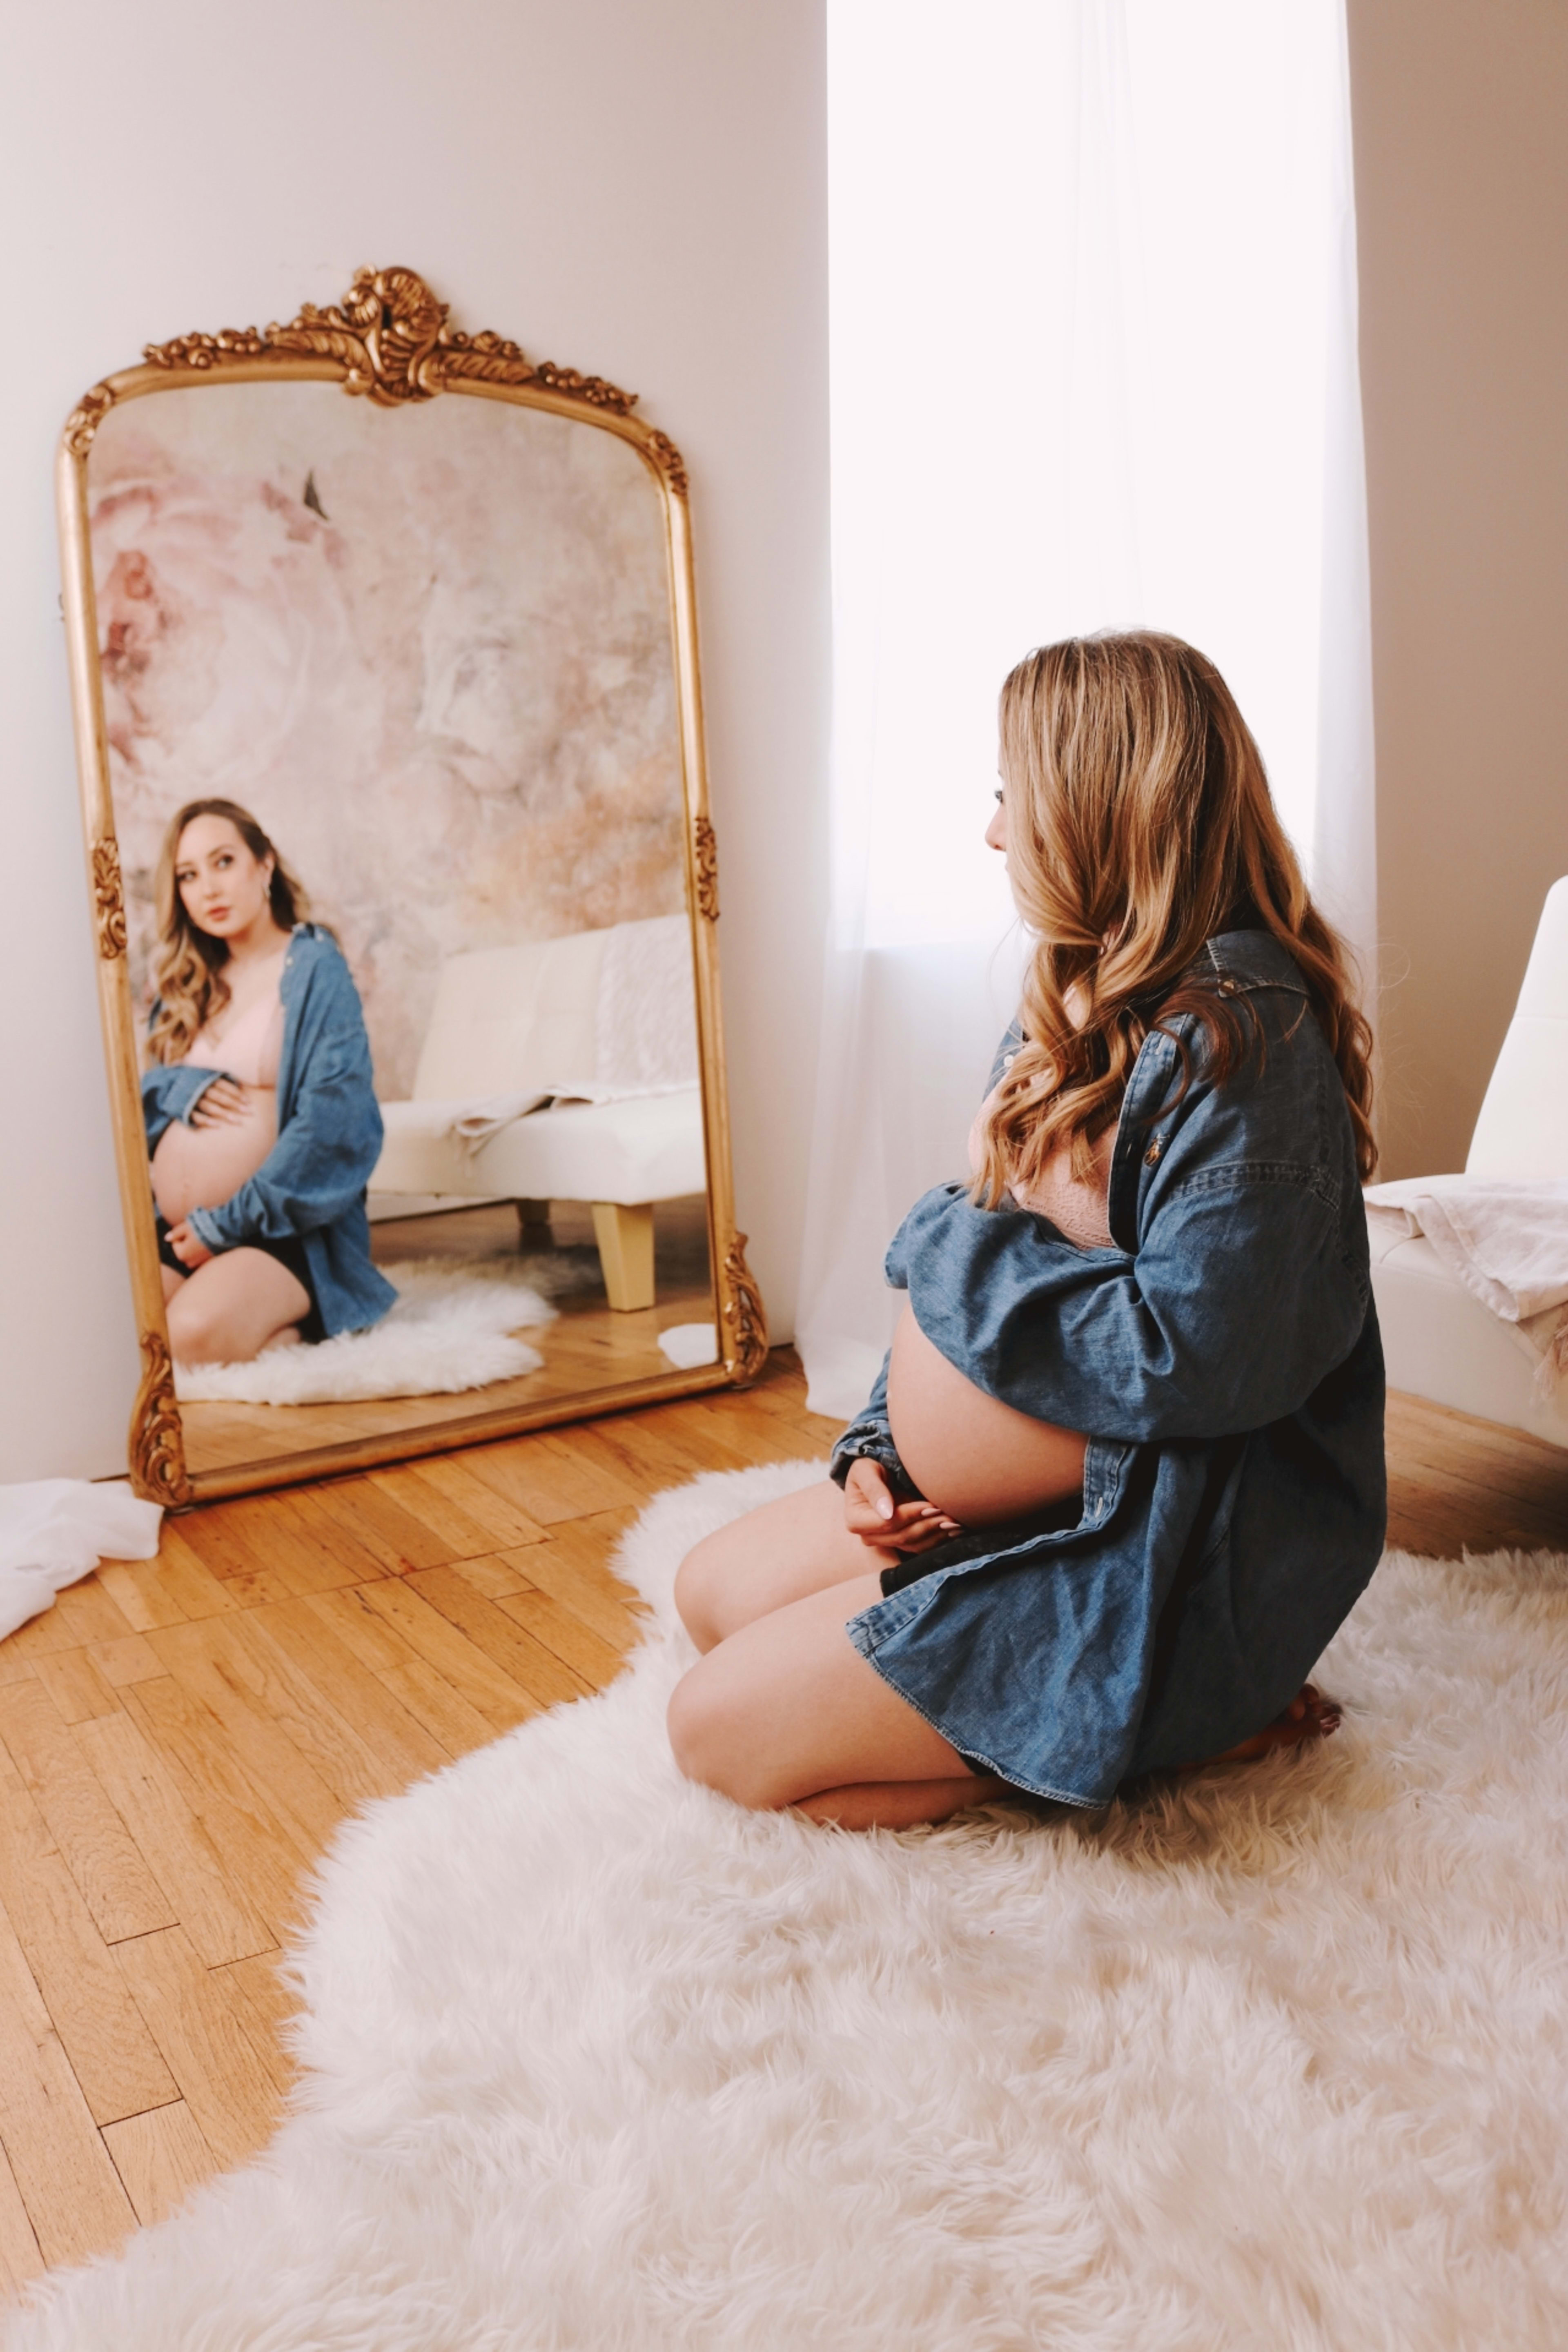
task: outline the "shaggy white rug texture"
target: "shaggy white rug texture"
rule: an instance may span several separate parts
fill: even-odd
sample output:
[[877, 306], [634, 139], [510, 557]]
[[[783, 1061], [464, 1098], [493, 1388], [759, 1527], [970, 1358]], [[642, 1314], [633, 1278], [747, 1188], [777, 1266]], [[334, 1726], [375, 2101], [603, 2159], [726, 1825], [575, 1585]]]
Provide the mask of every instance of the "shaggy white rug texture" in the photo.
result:
[[1145, 1790], [1096, 1821], [999, 1806], [928, 1832], [856, 1836], [738, 1809], [678, 1778], [663, 1737], [664, 1703], [689, 1654], [668, 1607], [674, 1567], [699, 1535], [813, 1474], [786, 1466], [707, 1478], [658, 1498], [627, 1539], [621, 1566], [657, 1610], [633, 1668], [607, 1693], [543, 1717], [353, 1822], [327, 1858], [297, 1959], [303, 2080], [291, 2118], [265, 2155], [102, 2263], [52, 2278], [4, 2340], [17, 2352], [1559, 2352], [1567, 2340], [1568, 1559], [1513, 1554], [1443, 1564], [1391, 1557], [1322, 1665], [1346, 1725], [1319, 1749]]
[[539, 1259], [489, 1258], [469, 1263], [439, 1257], [399, 1263], [389, 1273], [400, 1296], [383, 1320], [363, 1331], [343, 1333], [312, 1346], [291, 1344], [271, 1348], [247, 1363], [175, 1367], [175, 1392], [182, 1402], [219, 1401], [294, 1405], [465, 1391], [536, 1370], [545, 1360], [515, 1333], [552, 1321], [556, 1312], [541, 1291]]

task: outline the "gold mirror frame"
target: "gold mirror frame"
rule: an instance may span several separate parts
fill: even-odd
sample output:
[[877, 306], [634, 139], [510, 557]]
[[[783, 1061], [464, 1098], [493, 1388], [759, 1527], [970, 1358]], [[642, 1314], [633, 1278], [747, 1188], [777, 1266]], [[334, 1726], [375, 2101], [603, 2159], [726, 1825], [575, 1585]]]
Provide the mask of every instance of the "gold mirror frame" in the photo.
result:
[[[597, 377], [528, 359], [517, 345], [489, 331], [470, 335], [449, 325], [447, 310], [415, 271], [361, 269], [341, 307], [305, 306], [289, 323], [187, 335], [144, 350], [144, 363], [106, 377], [85, 394], [64, 425], [57, 474], [68, 647], [113, 1129], [142, 1369], [128, 1434], [132, 1487], [169, 1508], [428, 1454], [757, 1378], [768, 1349], [764, 1310], [734, 1222], [716, 935], [719, 910], [715, 834], [709, 817], [688, 477], [675, 443], [633, 413], [637, 397]], [[159, 1269], [127, 953], [128, 931], [111, 796], [89, 521], [87, 463], [98, 426], [111, 406], [172, 388], [262, 381], [335, 383], [375, 406], [398, 407], [455, 392], [532, 407], [602, 428], [632, 445], [652, 473], [662, 499], [686, 813], [683, 850], [693, 948], [707, 1163], [709, 1236], [721, 1360], [553, 1400], [193, 1474], [186, 1465]]]

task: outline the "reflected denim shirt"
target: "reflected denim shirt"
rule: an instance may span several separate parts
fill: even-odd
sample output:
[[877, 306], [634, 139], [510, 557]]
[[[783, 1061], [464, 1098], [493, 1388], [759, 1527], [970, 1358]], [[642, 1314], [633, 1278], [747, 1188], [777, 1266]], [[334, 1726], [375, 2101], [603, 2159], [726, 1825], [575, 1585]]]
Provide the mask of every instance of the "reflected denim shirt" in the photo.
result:
[[[1384, 1537], [1384, 1379], [1352, 1129], [1338, 1071], [1292, 958], [1268, 932], [1216, 935], [1194, 971], [1257, 1017], [1247, 1061], [1221, 1085], [1206, 1074], [1204, 1029], [1189, 1015], [1143, 1041], [1121, 1108], [1108, 1192], [1111, 1248], [1076, 1248], [1046, 1219], [1014, 1205], [977, 1208], [962, 1184], [941, 1185], [918, 1201], [893, 1240], [886, 1265], [927, 1338], [978, 1387], [1018, 1410], [1089, 1436], [1078, 1524], [1042, 1534], [994, 1529], [963, 1536], [927, 1556], [931, 1569], [852, 1621], [850, 1637], [882, 1675], [969, 1759], [1045, 1797], [1098, 1806], [1127, 1778], [1216, 1754], [1263, 1727], [1295, 1694], [1375, 1568]], [[886, 1364], [871, 1400], [835, 1448], [833, 1475], [868, 1454], [908, 1486], [887, 1417]], [[1193, 1066], [1184, 1090], [1180, 1037]]]
[[[371, 1055], [357, 989], [336, 940], [317, 925], [296, 926], [284, 962], [280, 989], [284, 1024], [279, 1076], [277, 1141], [258, 1171], [225, 1202], [195, 1210], [187, 1222], [214, 1254], [259, 1241], [300, 1238], [326, 1335], [372, 1325], [386, 1313], [398, 1294], [373, 1265], [364, 1195], [383, 1143], [383, 1123], [374, 1087]], [[203, 1092], [224, 1072], [178, 1063], [151, 1066], [141, 1079], [149, 1154], [174, 1118], [187, 1122]]]

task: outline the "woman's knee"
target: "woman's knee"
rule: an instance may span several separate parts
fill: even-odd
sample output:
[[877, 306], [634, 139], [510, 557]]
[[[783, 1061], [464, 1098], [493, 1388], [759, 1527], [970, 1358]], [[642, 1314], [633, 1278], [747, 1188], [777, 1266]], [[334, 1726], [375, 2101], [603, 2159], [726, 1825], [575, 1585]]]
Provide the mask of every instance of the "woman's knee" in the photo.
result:
[[211, 1309], [187, 1282], [166, 1305], [172, 1354], [182, 1363], [195, 1365], [226, 1360], [224, 1349], [225, 1332], [223, 1318]]
[[729, 1548], [730, 1528], [725, 1528], [700, 1540], [686, 1556], [677, 1572], [674, 1589], [675, 1604], [682, 1622], [698, 1649], [706, 1654], [723, 1637], [724, 1628], [718, 1604]]
[[668, 1706], [667, 1722], [672, 1753], [682, 1775], [750, 1807], [765, 1807], [773, 1802], [756, 1774], [754, 1754], [748, 1759], [748, 1745], [742, 1713], [717, 1677], [707, 1675], [700, 1666], [689, 1673], [676, 1687]]

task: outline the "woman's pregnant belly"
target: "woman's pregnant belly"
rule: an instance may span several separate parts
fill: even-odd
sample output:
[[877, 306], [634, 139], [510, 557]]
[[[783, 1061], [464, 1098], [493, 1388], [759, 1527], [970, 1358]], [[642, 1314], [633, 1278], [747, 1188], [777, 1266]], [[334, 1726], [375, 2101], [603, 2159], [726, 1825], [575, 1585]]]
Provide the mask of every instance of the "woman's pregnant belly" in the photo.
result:
[[1034, 1419], [987, 1395], [958, 1370], [926, 1337], [906, 1304], [894, 1338], [889, 1373], [888, 1407], [892, 1437], [901, 1461], [925, 1497], [962, 1525], [978, 1527], [1026, 1517], [1081, 1489], [1087, 1440], [1081, 1435]]
[[174, 1120], [160, 1139], [152, 1161], [152, 1183], [158, 1210], [169, 1226], [175, 1225], [195, 1207], [219, 1207], [259, 1169], [277, 1139], [276, 1088], [247, 1087], [245, 1115], [238, 1120], [195, 1128]]

